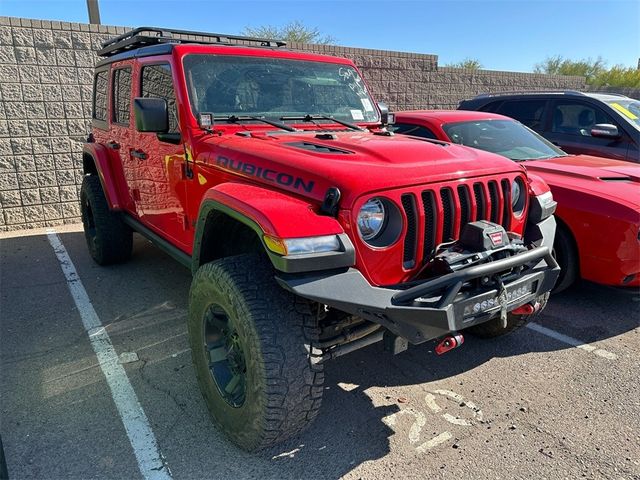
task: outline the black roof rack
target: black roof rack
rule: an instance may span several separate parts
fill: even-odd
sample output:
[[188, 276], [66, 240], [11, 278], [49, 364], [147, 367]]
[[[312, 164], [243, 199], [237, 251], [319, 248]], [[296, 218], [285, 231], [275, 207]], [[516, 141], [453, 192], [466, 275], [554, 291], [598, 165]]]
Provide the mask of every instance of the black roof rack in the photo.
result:
[[227, 45], [236, 42], [242, 44], [256, 44], [263, 47], [283, 47], [287, 43], [283, 41], [243, 36], [201, 32], [151, 27], [138, 27], [103, 43], [97, 55], [107, 57], [145, 46], [167, 43], [223, 44]]

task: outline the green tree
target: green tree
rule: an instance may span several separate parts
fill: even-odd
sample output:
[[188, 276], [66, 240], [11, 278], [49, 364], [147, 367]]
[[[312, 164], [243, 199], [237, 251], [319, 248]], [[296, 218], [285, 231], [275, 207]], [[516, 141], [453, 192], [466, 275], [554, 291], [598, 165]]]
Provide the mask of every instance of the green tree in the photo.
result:
[[616, 65], [597, 76], [591, 84], [595, 86], [608, 86], [623, 87], [640, 88], [640, 69], [630, 67], [626, 67], [622, 65]]
[[606, 70], [606, 62], [600, 57], [594, 60], [590, 58], [578, 60], [577, 61], [564, 58], [558, 54], [557, 56], [548, 57], [542, 62], [535, 65], [534, 72], [558, 75], [569, 75], [582, 76], [586, 77], [588, 84], [592, 81]]
[[470, 70], [479, 70], [483, 68], [482, 63], [477, 59], [469, 58], [465, 58], [464, 60], [457, 62], [445, 64], [445, 67], [458, 68]]
[[305, 25], [300, 21], [292, 21], [282, 26], [267, 25], [255, 27], [245, 27], [243, 31], [244, 35], [263, 38], [282, 40], [289, 42], [305, 43], [326, 45], [335, 43], [335, 39], [331, 36], [327, 35], [323, 35], [317, 27], [309, 27]]
[[534, 70], [536, 73], [540, 73], [560, 75], [573, 75], [585, 77], [588, 85], [597, 86], [605, 86], [628, 87], [640, 88], [640, 70], [633, 68], [618, 65], [608, 68], [606, 62], [600, 57], [594, 60], [590, 58], [578, 60], [570, 60], [558, 55], [559, 56], [548, 57], [542, 62], [535, 65]]

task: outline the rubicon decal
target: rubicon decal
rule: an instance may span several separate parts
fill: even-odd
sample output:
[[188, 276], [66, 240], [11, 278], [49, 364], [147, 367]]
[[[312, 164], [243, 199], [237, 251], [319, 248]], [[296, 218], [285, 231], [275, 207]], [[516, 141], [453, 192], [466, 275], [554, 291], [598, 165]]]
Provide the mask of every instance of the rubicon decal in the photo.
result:
[[308, 193], [312, 192], [314, 187], [314, 181], [310, 180], [305, 180], [302, 178], [274, 170], [257, 166], [250, 163], [235, 160], [222, 156], [218, 156], [216, 162], [219, 167], [229, 170], [242, 173], [246, 175], [272, 182], [287, 187], [292, 187], [298, 190], [304, 191]]

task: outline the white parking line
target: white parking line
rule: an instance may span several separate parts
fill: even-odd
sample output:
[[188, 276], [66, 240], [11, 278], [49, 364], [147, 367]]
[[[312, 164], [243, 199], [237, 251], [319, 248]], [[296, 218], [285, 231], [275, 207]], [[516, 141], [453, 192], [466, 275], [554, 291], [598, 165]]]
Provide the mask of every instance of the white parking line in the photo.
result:
[[533, 322], [526, 324], [526, 327], [532, 330], [574, 347], [610, 360], [617, 360], [617, 355], [608, 351], [603, 349], [599, 349], [596, 347], [548, 328]]
[[145, 479], [154, 480], [171, 480], [171, 474], [161, 455], [153, 431], [122, 365], [108, 335], [94, 308], [71, 260], [63, 244], [54, 230], [47, 230], [47, 237], [58, 259], [69, 289], [103, 373], [110, 388], [113, 399], [136, 457], [141, 474]]

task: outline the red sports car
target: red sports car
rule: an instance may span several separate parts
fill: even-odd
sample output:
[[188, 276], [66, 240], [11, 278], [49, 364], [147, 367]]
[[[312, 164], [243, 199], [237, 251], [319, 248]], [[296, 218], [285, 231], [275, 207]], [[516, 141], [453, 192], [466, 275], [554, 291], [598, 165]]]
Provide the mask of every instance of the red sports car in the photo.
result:
[[556, 292], [565, 289], [579, 277], [602, 284], [633, 287], [640, 286], [640, 165], [592, 156], [567, 154], [522, 124], [505, 116], [485, 112], [465, 111], [407, 111], [396, 113], [392, 130], [397, 133], [456, 143], [500, 154], [518, 162], [526, 162], [527, 171], [539, 174], [549, 185], [558, 204], [556, 215], [558, 226], [554, 247], [556, 257], [563, 270], [556, 286]]

